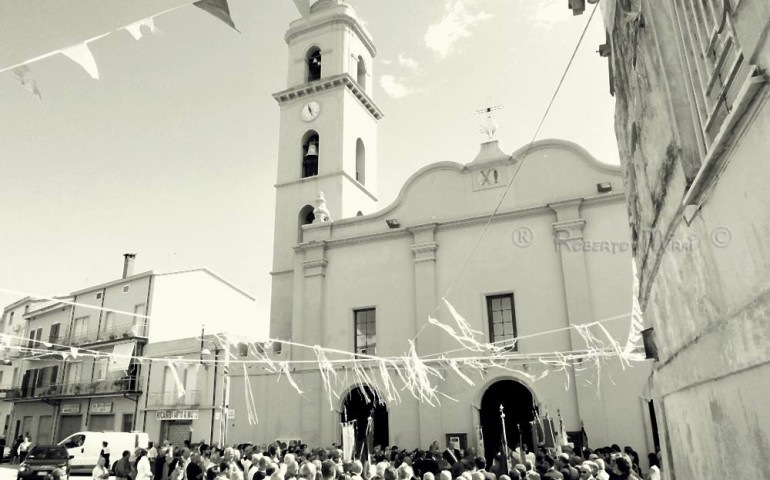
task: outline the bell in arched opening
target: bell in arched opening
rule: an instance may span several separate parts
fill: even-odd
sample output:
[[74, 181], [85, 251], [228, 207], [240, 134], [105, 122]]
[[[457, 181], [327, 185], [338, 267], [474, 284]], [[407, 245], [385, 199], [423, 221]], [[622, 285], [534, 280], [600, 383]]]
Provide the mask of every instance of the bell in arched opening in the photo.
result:
[[308, 141], [305, 147], [305, 153], [303, 159], [303, 171], [302, 178], [318, 175], [318, 158], [319, 154], [318, 141], [318, 136], [313, 136]]

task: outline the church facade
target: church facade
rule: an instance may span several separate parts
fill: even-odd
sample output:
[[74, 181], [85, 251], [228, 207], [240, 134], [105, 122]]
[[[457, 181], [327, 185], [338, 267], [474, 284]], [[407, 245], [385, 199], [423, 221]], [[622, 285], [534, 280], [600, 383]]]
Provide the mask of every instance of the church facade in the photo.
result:
[[[598, 161], [578, 145], [562, 140], [542, 140], [507, 155], [494, 138], [481, 144], [477, 157], [432, 163], [410, 176], [391, 205], [379, 206], [376, 198], [377, 124], [383, 115], [372, 98], [372, 66], [376, 51], [371, 37], [350, 6], [340, 0], [321, 0], [313, 5], [309, 14], [291, 24], [286, 36], [289, 54], [288, 89], [273, 95], [281, 108], [270, 338], [290, 340], [270, 352], [276, 362], [293, 361], [288, 372], [302, 395], [283, 377], [253, 365], [231, 369], [229, 406], [234, 412], [227, 443], [300, 439], [309, 445], [328, 445], [341, 442], [341, 421], [358, 419], [359, 433], [369, 415], [373, 417], [375, 444], [425, 449], [435, 440], [443, 446], [452, 437], [463, 447], [484, 447], [488, 453], [499, 447], [501, 423], [499, 407], [504, 404], [509, 445], [517, 443], [519, 425], [525, 442], [531, 445], [528, 423], [536, 412], [562, 418], [567, 432], [586, 432], [589, 446], [629, 445], [642, 454], [652, 450], [654, 442], [647, 401], [641, 395], [650, 370], [645, 362], [624, 366], [616, 358], [599, 363], [577, 359], [573, 369], [540, 360], [550, 353], [589, 351], [591, 347], [573, 327], [603, 320], [594, 333], [625, 343], [629, 330], [632, 295], [631, 243], [621, 169]], [[326, 393], [314, 351], [292, 343], [386, 357], [403, 355], [413, 338], [417, 354], [425, 359], [476, 357], [491, 354], [463, 351], [456, 339], [428, 321], [429, 317], [457, 328], [448, 304], [467, 320], [479, 341], [504, 346], [511, 360], [477, 369], [459, 363], [465, 379], [442, 362], [429, 363], [440, 371], [444, 380], [436, 380], [440, 404], [421, 402], [402, 389], [399, 400], [387, 397], [378, 371], [362, 386], [347, 364], [336, 369], [335, 394]], [[256, 427], [246, 422], [246, 375], [260, 421]], [[366, 404], [373, 395], [382, 403]], [[346, 357], [328, 353], [331, 361]]]

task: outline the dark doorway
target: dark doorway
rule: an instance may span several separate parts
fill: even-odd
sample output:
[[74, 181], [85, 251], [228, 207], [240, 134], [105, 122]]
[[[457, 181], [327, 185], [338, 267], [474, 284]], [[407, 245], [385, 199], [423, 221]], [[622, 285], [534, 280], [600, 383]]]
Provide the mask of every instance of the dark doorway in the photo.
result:
[[529, 422], [533, 419], [534, 400], [532, 394], [526, 386], [514, 380], [501, 380], [489, 386], [482, 397], [480, 413], [480, 424], [483, 431], [485, 456], [489, 466], [496, 454], [501, 451], [502, 433], [502, 425], [500, 413], [500, 405], [504, 406], [506, 437], [509, 448], [515, 449], [521, 441], [528, 446], [528, 451], [532, 450], [532, 436]]
[[355, 421], [356, 434], [355, 457], [359, 458], [363, 450], [363, 456], [367, 455], [366, 447], [366, 430], [369, 416], [371, 416], [373, 428], [371, 434], [372, 442], [371, 447], [379, 445], [384, 448], [389, 445], [389, 436], [388, 413], [386, 405], [379, 399], [375, 391], [368, 386], [364, 386], [363, 390], [359, 387], [352, 389], [345, 398], [343, 405], [342, 421]]
[[660, 450], [660, 440], [657, 422], [655, 406], [654, 405], [653, 400], [649, 400], [648, 404], [650, 419], [651, 426], [653, 438], [654, 448], [656, 452]]

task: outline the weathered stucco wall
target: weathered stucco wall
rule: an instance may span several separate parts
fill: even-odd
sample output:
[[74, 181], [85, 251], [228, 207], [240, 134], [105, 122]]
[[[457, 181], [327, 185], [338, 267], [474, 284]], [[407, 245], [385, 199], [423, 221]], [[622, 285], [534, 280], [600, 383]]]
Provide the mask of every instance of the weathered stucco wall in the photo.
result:
[[[770, 225], [767, 153], [770, 149], [770, 112], [767, 107], [768, 87], [761, 87], [748, 108], [729, 131], [716, 159], [717, 168], [701, 168], [709, 148], [698, 146], [698, 125], [692, 109], [692, 96], [671, 1], [618, 0], [602, 2], [611, 44], [610, 66], [614, 82], [616, 101], [615, 127], [623, 169], [631, 227], [638, 242], [634, 254], [638, 264], [641, 288], [640, 299], [648, 324], [653, 327], [660, 357], [654, 368], [652, 394], [656, 403], [667, 477], [680, 479], [734, 477], [770, 478], [770, 468], [759, 460], [770, 447], [770, 420], [763, 401], [769, 393], [770, 327], [767, 317], [770, 306]], [[765, 72], [769, 63], [770, 4], [764, 0], [728, 1], [728, 19], [735, 28], [738, 45], [748, 62]], [[698, 212], [686, 224], [684, 199], [700, 172], [703, 189], [692, 203]]]

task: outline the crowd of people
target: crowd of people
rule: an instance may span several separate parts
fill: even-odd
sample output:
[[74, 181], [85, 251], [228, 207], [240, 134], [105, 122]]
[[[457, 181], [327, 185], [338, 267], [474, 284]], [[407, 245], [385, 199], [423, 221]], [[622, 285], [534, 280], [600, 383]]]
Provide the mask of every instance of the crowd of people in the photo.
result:
[[[535, 453], [517, 448], [508, 451], [508, 455], [496, 454], [489, 466], [484, 456], [477, 456], [472, 446], [464, 451], [448, 447], [441, 452], [437, 441], [426, 450], [403, 451], [395, 447], [375, 447], [371, 453], [363, 456], [364, 460], [346, 460], [339, 446], [311, 449], [303, 444], [240, 445], [226, 448], [203, 443], [192, 445], [174, 446], [165, 441], [158, 447], [151, 444], [149, 449], [138, 449], [135, 453], [135, 460], [131, 461], [131, 452], [125, 451], [111, 467], [117, 480], [535, 480], [540, 479], [589, 480], [660, 480], [659, 457], [653, 453], [648, 456], [649, 468], [643, 477], [638, 454], [629, 447], [622, 449], [616, 445], [591, 450], [587, 448], [577, 454], [569, 445], [558, 449], [543, 449]], [[105, 480], [106, 464], [103, 457], [93, 472], [93, 480]]]

